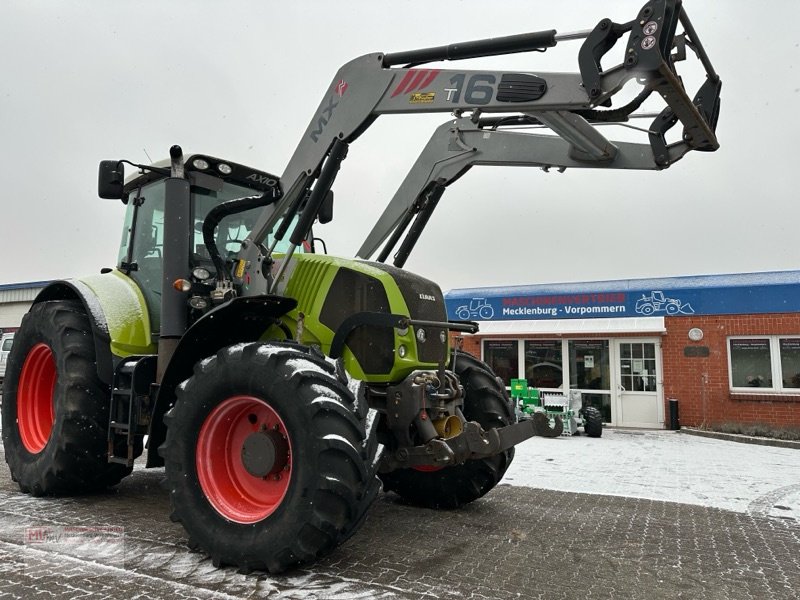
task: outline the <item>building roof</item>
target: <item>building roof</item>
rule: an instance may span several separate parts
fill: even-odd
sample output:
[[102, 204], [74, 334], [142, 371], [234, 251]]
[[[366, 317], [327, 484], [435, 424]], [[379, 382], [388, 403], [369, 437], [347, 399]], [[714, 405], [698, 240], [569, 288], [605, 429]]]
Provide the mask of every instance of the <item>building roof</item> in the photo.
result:
[[50, 281], [33, 282], [8, 284], [0, 284], [0, 304], [22, 302], [30, 302], [34, 300], [40, 291], [50, 283]]
[[660, 290], [768, 286], [793, 284], [800, 285], [800, 269], [790, 271], [781, 271], [735, 274], [721, 274], [652, 278], [612, 280], [584, 282], [554, 283], [472, 288], [458, 288], [447, 292], [447, 298], [466, 298], [481, 294], [498, 295], [523, 295], [562, 294], [651, 289]]
[[0, 292], [9, 290], [32, 289], [39, 289], [43, 288], [52, 283], [51, 279], [46, 281], [42, 281], [21, 283], [4, 284], [0, 284]]

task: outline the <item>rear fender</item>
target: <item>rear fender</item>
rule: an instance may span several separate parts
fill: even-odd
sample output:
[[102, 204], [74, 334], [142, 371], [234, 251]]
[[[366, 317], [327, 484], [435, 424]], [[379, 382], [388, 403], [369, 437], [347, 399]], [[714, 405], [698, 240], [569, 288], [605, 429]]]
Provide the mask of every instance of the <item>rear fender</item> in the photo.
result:
[[112, 382], [114, 365], [121, 358], [131, 355], [152, 354], [156, 352], [156, 346], [152, 339], [149, 316], [144, 298], [135, 283], [121, 272], [115, 270], [108, 273], [90, 276], [79, 279], [55, 281], [39, 292], [33, 304], [54, 300], [75, 300], [80, 301], [91, 323], [96, 355], [98, 377], [109, 386]]

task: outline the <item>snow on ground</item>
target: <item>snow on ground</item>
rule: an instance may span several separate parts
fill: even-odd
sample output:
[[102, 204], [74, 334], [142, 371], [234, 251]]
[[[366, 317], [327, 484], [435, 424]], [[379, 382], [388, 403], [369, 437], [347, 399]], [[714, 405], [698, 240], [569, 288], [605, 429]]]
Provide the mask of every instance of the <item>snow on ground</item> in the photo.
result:
[[700, 437], [673, 431], [605, 429], [601, 438], [589, 438], [584, 435], [551, 439], [535, 437], [517, 446], [515, 459], [503, 480], [506, 484], [555, 490], [662, 500], [800, 520], [800, 450], [740, 443]]

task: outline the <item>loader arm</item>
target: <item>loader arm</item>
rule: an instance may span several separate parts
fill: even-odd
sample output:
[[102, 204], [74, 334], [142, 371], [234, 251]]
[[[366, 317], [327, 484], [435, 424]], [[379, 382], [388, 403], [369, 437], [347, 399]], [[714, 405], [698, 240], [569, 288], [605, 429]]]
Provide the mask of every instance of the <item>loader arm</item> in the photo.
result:
[[[289, 255], [305, 235], [347, 152], [347, 147], [381, 115], [442, 112], [456, 114], [456, 135], [440, 127], [358, 254], [367, 257], [396, 228], [410, 205], [429, 194], [442, 195], [430, 187], [431, 181], [442, 177], [444, 185], [473, 164], [652, 169], [665, 168], [690, 150], [715, 151], [718, 147], [715, 130], [719, 107], [720, 81], [679, 0], [650, 0], [633, 20], [620, 25], [604, 18], [591, 30], [560, 35], [552, 30], [389, 54], [375, 53], [356, 58], [339, 69], [280, 179], [284, 195], [273, 211], [264, 211], [240, 256], [248, 266], [236, 283], [264, 280], [249, 274], [268, 265], [272, 249], [262, 245], [281, 218], [301, 216], [292, 234]], [[419, 68], [424, 63], [545, 50], [560, 42], [584, 38], [578, 57], [579, 72], [565, 73]], [[609, 142], [592, 124], [596, 120], [624, 122], [633, 109], [630, 105], [612, 110], [597, 110], [611, 105], [611, 98], [632, 78], [643, 84], [643, 95], [659, 94], [667, 104], [648, 130], [648, 143], [633, 145]], [[496, 122], [505, 122], [510, 118], [531, 119], [558, 134], [558, 139], [496, 131], [487, 135], [486, 129], [490, 113], [497, 113]], [[706, 80], [694, 98], [690, 98], [675, 70], [675, 62], [685, 59], [687, 46], [697, 55], [706, 71]], [[626, 33], [627, 41], [618, 66], [603, 70], [599, 62]], [[679, 121], [684, 127], [680, 142], [668, 145], [664, 134]], [[270, 284], [261, 284], [249, 293], [263, 292]], [[474, 125], [461, 118], [468, 112]], [[680, 23], [684, 32], [675, 35]]]
[[[644, 170], [662, 168], [656, 164], [649, 144], [626, 142], [610, 142], [601, 136], [581, 117], [571, 113], [554, 112], [550, 113], [530, 113], [531, 117], [554, 123], [553, 128], [563, 124], [574, 131], [585, 130], [588, 135], [567, 137], [498, 130], [485, 126], [480, 120], [476, 124], [471, 118], [463, 117], [445, 123], [438, 127], [399, 188], [357, 253], [357, 257], [368, 258], [375, 254], [381, 244], [392, 236], [376, 260], [384, 262], [410, 224], [409, 233], [395, 256], [394, 265], [401, 268], [421, 232], [420, 219], [428, 220], [443, 189], [475, 165], [532, 166], [544, 169], [589, 168], [607, 168]], [[674, 163], [691, 149], [688, 144], [681, 142], [666, 149], [669, 162]]]

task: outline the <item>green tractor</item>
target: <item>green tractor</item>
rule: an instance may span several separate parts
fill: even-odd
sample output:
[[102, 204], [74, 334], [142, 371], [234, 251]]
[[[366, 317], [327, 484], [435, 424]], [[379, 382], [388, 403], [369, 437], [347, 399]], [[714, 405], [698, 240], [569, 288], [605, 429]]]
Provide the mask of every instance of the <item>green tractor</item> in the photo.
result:
[[[100, 162], [99, 195], [127, 204], [117, 265], [93, 276], [54, 282], [41, 292], [25, 316], [8, 359], [2, 405], [2, 432], [6, 461], [22, 492], [38, 495], [80, 494], [113, 486], [132, 471], [134, 461], [146, 451], [146, 467], [163, 467], [174, 519], [187, 530], [190, 546], [209, 554], [214, 564], [278, 572], [326, 554], [356, 531], [382, 486], [413, 504], [453, 509], [482, 497], [499, 483], [513, 459], [515, 445], [548, 428], [536, 419], [518, 422], [505, 386], [481, 360], [451, 348], [451, 334], [478, 331], [474, 321], [449, 321], [439, 285], [401, 269], [446, 187], [477, 163], [566, 168], [663, 169], [691, 150], [714, 150], [720, 83], [677, 0], [653, 0], [642, 9], [639, 19], [618, 26], [606, 19], [589, 32], [562, 35], [546, 31], [391, 54], [368, 54], [342, 66], [281, 177], [209, 155], [189, 155], [174, 145], [166, 162], [142, 166], [119, 160]], [[380, 114], [454, 111], [456, 117], [438, 129], [358, 253], [367, 259], [385, 242], [376, 261], [319, 255], [311, 225], [332, 220], [332, 185], [349, 146]], [[425, 62], [541, 50], [584, 36], [580, 74], [418, 69]], [[607, 141], [594, 123], [626, 120], [634, 105], [601, 111], [628, 80], [635, 80], [668, 104], [645, 144]], [[688, 35], [707, 69], [706, 82], [692, 101], [674, 73], [673, 47]], [[599, 59], [628, 31], [625, 62], [616, 69], [600, 70]], [[557, 136], [504, 130], [536, 122]], [[665, 133], [680, 121], [684, 134], [678, 142], [667, 143]], [[676, 23], [685, 21], [686, 36], [675, 36]], [[641, 44], [645, 29], [656, 43]], [[384, 263], [399, 242], [392, 266]], [[137, 168], [126, 180], [124, 163]]]

